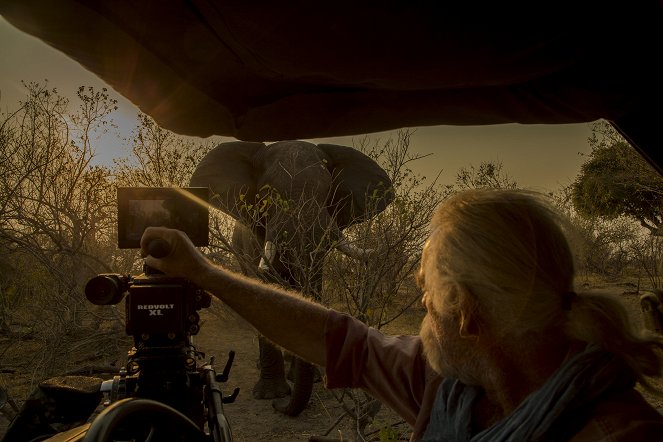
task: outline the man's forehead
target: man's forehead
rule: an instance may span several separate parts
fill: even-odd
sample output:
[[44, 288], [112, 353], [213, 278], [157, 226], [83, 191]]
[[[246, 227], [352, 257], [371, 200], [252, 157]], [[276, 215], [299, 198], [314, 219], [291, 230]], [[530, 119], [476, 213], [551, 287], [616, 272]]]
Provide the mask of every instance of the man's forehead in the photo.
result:
[[436, 271], [435, 258], [435, 253], [433, 253], [432, 247], [429, 243], [431, 241], [427, 241], [422, 251], [422, 255], [421, 260], [420, 267], [417, 273], [417, 281], [423, 289], [425, 282], [431, 283], [435, 278]]
[[425, 281], [426, 268], [429, 264], [430, 246], [431, 239], [430, 241], [430, 237], [425, 243], [422, 249], [422, 253], [420, 265], [419, 269], [416, 274], [417, 283], [423, 288]]
[[441, 243], [441, 239], [444, 234], [444, 230], [443, 226], [438, 226], [432, 230], [426, 241], [423, 246], [422, 251], [422, 266], [426, 262], [431, 260], [437, 253], [440, 247]]

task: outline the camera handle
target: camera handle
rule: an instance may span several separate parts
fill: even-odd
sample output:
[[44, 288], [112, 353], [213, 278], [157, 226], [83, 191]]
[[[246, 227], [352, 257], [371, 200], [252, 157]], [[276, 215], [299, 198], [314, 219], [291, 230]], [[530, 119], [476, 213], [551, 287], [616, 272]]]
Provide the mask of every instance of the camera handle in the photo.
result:
[[228, 373], [233, 362], [235, 353], [231, 351], [226, 365], [222, 374], [216, 374], [212, 366], [214, 358], [206, 365], [202, 367], [202, 371], [205, 377], [205, 399], [208, 416], [208, 425], [211, 436], [215, 442], [228, 441], [232, 441], [232, 435], [230, 429], [230, 425], [225, 415], [223, 408], [223, 403], [230, 403], [234, 402], [239, 392], [239, 388], [235, 388], [233, 392], [230, 396], [224, 396], [218, 383], [227, 381], [228, 377]]

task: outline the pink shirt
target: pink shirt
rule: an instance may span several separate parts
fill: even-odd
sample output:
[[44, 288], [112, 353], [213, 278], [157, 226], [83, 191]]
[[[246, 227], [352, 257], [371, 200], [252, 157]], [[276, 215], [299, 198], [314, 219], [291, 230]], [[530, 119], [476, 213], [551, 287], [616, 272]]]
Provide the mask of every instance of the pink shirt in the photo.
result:
[[[411, 442], [419, 439], [425, 431], [441, 378], [432, 370], [423, 357], [421, 340], [416, 336], [386, 336], [348, 315], [329, 310], [326, 326], [326, 343], [327, 349], [326, 388], [363, 388], [405, 419], [413, 428]], [[635, 389], [626, 389], [608, 395], [598, 403], [586, 425], [572, 438], [572, 442], [603, 441], [663, 441], [663, 418]]]

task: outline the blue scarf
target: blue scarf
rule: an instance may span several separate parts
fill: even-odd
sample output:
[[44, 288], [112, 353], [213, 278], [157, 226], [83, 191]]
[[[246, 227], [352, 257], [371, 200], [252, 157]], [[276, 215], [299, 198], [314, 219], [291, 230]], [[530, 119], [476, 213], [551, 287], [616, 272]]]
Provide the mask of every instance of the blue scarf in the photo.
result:
[[575, 355], [559, 368], [541, 388], [528, 396], [511, 414], [492, 426], [474, 435], [471, 424], [472, 413], [474, 402], [483, 395], [483, 390], [477, 387], [468, 386], [455, 379], [444, 379], [438, 388], [429, 423], [421, 441], [438, 441], [453, 442], [552, 441], [567, 439], [575, 433], [567, 434], [570, 430], [577, 432], [584, 421], [589, 417], [587, 406], [593, 404], [600, 395], [618, 385], [624, 387], [624, 377], [628, 378], [627, 385], [632, 386], [634, 383], [624, 363], [616, 357], [597, 346], [590, 344], [584, 351]]

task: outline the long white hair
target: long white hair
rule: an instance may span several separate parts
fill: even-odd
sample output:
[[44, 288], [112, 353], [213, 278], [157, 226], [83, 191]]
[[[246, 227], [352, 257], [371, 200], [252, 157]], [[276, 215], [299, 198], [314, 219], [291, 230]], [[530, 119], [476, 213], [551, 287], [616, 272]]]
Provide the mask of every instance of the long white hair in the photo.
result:
[[645, 376], [660, 376], [663, 369], [661, 354], [663, 338], [645, 331], [635, 332], [630, 323], [627, 312], [620, 300], [603, 294], [577, 292], [574, 287], [574, 259], [566, 233], [570, 224], [550, 203], [545, 195], [524, 190], [482, 189], [462, 192], [445, 200], [436, 211], [431, 222], [432, 233], [427, 247], [428, 254], [434, 254], [437, 284], [455, 286], [463, 289], [449, 291], [455, 296], [445, 298], [444, 308], [451, 309], [470, 305], [475, 306], [481, 320], [502, 339], [542, 336], [560, 331], [570, 339], [599, 344], [607, 350], [621, 357], [632, 369], [638, 381], [650, 388]]

